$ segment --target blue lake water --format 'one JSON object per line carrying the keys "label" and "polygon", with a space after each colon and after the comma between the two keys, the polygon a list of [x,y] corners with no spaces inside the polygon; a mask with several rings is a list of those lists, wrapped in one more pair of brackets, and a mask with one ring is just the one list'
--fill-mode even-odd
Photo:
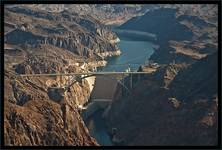
{"label": "blue lake water", "polygon": [[108,63],[105,67],[102,68],[102,71],[124,71],[128,68],[130,67],[131,71],[136,71],[139,67],[140,65],[144,64],[146,60],[148,60],[154,51],[153,47],[153,44],[147,41],[136,41],[129,39],[120,37],[120,42],[118,43],[118,47],[119,47],[122,53],[120,56],[112,57],[107,59]]}

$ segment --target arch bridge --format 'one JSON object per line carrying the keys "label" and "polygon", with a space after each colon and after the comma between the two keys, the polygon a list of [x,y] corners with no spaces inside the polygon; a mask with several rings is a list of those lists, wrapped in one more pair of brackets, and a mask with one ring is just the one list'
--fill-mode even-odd
{"label": "arch bridge", "polygon": [[[24,77],[28,77],[57,76],[73,76],[72,80],[70,82],[67,86],[61,87],[49,87],[63,96],[65,96],[60,93],[64,93],[63,94],[67,91],[69,91],[70,87],[74,85],[75,83],[79,82],[81,83],[83,79],[86,79],[93,76],[96,76],[95,84],[93,90],[92,90],[90,98],[87,104],[84,106],[79,105],[79,109],[82,114],[83,118],[86,119],[99,109],[105,109],[104,113],[105,112],[107,112],[109,108],[116,90],[117,84],[119,84],[129,93],[130,93],[132,88],[133,88],[133,75],[137,75],[137,80],[139,81],[140,80],[140,76],[144,74],[148,74],[148,72],[83,72],[79,73],[63,73],[43,74],[21,74],[17,76]],[[129,77],[129,81],[128,86],[124,83],[124,77]]]}
{"label": "arch bridge", "polygon": [[116,76],[117,78],[120,77],[120,78],[123,77],[131,75],[130,76],[131,81],[130,84],[131,89],[133,85],[132,79],[133,75],[138,75],[138,79],[140,76],[140,75],[144,74],[148,74],[148,72],[82,72],[78,73],[59,73],[43,74],[20,74],[16,76],[25,77],[33,77],[50,76],[48,77],[53,76],[73,76],[74,78],[73,77],[73,82],[67,86],[62,88],[64,88],[64,90],[68,90],[71,86],[77,82],[81,82],[83,79],[94,76],[109,76],[109,78],[113,78],[110,76]]}

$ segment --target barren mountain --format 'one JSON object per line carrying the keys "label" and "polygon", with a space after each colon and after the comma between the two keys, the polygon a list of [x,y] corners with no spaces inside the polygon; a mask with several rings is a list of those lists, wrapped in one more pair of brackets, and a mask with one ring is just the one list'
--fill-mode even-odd
{"label": "barren mountain", "polygon": [[136,4],[132,5],[128,4],[56,4],[52,5],[48,4],[49,5],[43,4],[34,4],[28,6],[36,9],[36,8],[50,12],[61,12],[65,10],[83,15],[89,15],[101,21],[101,23],[108,25],[119,25],[125,22],[134,16],[140,15],[144,14],[147,10],[148,7],[152,9],[152,5],[146,7],[145,9],[143,5]]}
{"label": "barren mountain", "polygon": [[[107,124],[110,128],[110,134],[113,128],[116,128],[115,141],[122,145],[153,145],[157,146],[168,145],[217,145],[218,121],[218,115],[217,76],[217,62],[218,52],[205,58],[204,58],[189,66],[184,66],[177,64],[173,64],[161,67],[154,73],[149,75],[144,75],[140,81],[135,81],[132,93],[127,95],[122,93],[125,89],[120,86],[112,105],[110,112],[107,118]],[[138,78],[136,75],[134,78]]]}
{"label": "barren mountain", "polygon": [[38,9],[32,9],[32,7],[25,6],[23,7],[17,7],[9,8],[5,10],[6,33],[5,34],[6,42],[12,44],[29,44],[33,46],[40,44],[45,44],[52,45],[57,47],[66,49],[76,54],[81,56],[92,57],[99,54],[104,55],[115,55],[119,53],[115,51],[119,50],[118,49],[115,44],[117,40],[116,34],[114,34],[97,20],[89,16],[81,15],[74,13],[70,13],[67,11],[56,13],[43,11]]}
{"label": "barren mountain", "polygon": [[132,19],[120,26],[121,29],[127,29],[143,31],[151,33],[156,34],[158,39],[157,44],[160,46],[151,57],[151,60],[155,61],[159,63],[169,63],[173,61],[184,62],[190,63],[216,51],[218,47],[217,42],[218,42],[217,38],[218,34],[217,32],[218,28],[217,23],[217,5],[159,5],[162,7],[149,12],[142,16],[132,18]]}
{"label": "barren mountain", "polygon": [[[134,76],[134,86],[131,90],[131,94],[127,94],[123,87],[119,85],[118,89],[107,118],[107,126],[109,126],[110,133],[113,137],[113,141],[121,145],[148,145],[152,146],[177,145],[217,145],[218,120],[218,67],[217,10],[216,5],[174,5],[175,9],[167,5],[163,8],[154,10],[147,13],[143,16],[133,18],[119,27],[123,29],[138,30],[156,34],[158,39],[156,43],[160,46],[151,57],[152,61],[157,62],[159,67],[153,69],[146,65],[140,67],[139,71],[148,71],[152,70],[150,74],[140,76],[140,81],[138,76]],[[130,84],[130,77],[124,79],[124,83]]]}
{"label": "barren mountain", "polygon": [[[62,145],[98,145],[94,138],[91,137],[79,113],[79,106],[83,105],[88,99],[90,95],[90,88],[87,80],[85,80],[70,87],[69,91],[63,91],[62,87],[67,85],[73,80],[72,77],[19,77],[18,74],[45,73],[66,73],[78,71],[87,71],[95,67],[104,65],[106,63],[103,59],[108,56],[119,55],[120,52],[116,45],[117,39],[116,35],[103,25],[99,21],[88,15],[82,15],[75,13],[71,13],[67,11],[57,12],[49,12],[27,5],[23,6],[7,7],[5,10],[4,26],[5,30],[5,40],[4,59],[5,63],[4,78],[4,105],[4,139],[5,145],[47,145],[51,146]],[[55,88],[60,86],[60,90]]]}

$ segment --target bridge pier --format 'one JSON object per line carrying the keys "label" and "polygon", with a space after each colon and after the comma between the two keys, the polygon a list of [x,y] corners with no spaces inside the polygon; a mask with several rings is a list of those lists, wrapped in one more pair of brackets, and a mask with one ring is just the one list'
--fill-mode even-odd
{"label": "bridge pier", "polygon": [[132,80],[133,75],[131,73],[130,75],[130,87],[132,90],[133,86],[133,78]]}
{"label": "bridge pier", "polygon": [[140,80],[140,75],[138,73],[138,83]]}
{"label": "bridge pier", "polygon": [[[124,88],[123,87],[119,88],[121,89],[121,94],[123,97],[124,92]],[[122,82],[123,85],[125,85],[124,82],[124,77],[121,78],[123,79],[119,81]]]}

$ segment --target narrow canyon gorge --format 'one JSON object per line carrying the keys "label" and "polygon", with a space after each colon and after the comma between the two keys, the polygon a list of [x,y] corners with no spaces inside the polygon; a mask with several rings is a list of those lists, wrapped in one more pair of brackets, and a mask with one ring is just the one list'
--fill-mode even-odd
{"label": "narrow canyon gorge", "polygon": [[[4,12],[4,145],[9,146],[105,146],[110,145],[133,146],[137,145],[152,146],[167,146],[171,145],[182,146],[213,146],[218,144],[218,18],[218,6],[211,4],[154,4],[75,4],[71,5],[65,4],[22,4],[18,5],[5,5]],[[110,72],[143,72],[147,74],[138,74],[113,77],[74,75],[64,76],[47,76],[47,74],[60,74],[95,72],[104,72]],[[110,102],[106,102],[96,105],[92,105],[92,99],[110,99]],[[27,74],[46,74],[45,76],[21,76]]]}

